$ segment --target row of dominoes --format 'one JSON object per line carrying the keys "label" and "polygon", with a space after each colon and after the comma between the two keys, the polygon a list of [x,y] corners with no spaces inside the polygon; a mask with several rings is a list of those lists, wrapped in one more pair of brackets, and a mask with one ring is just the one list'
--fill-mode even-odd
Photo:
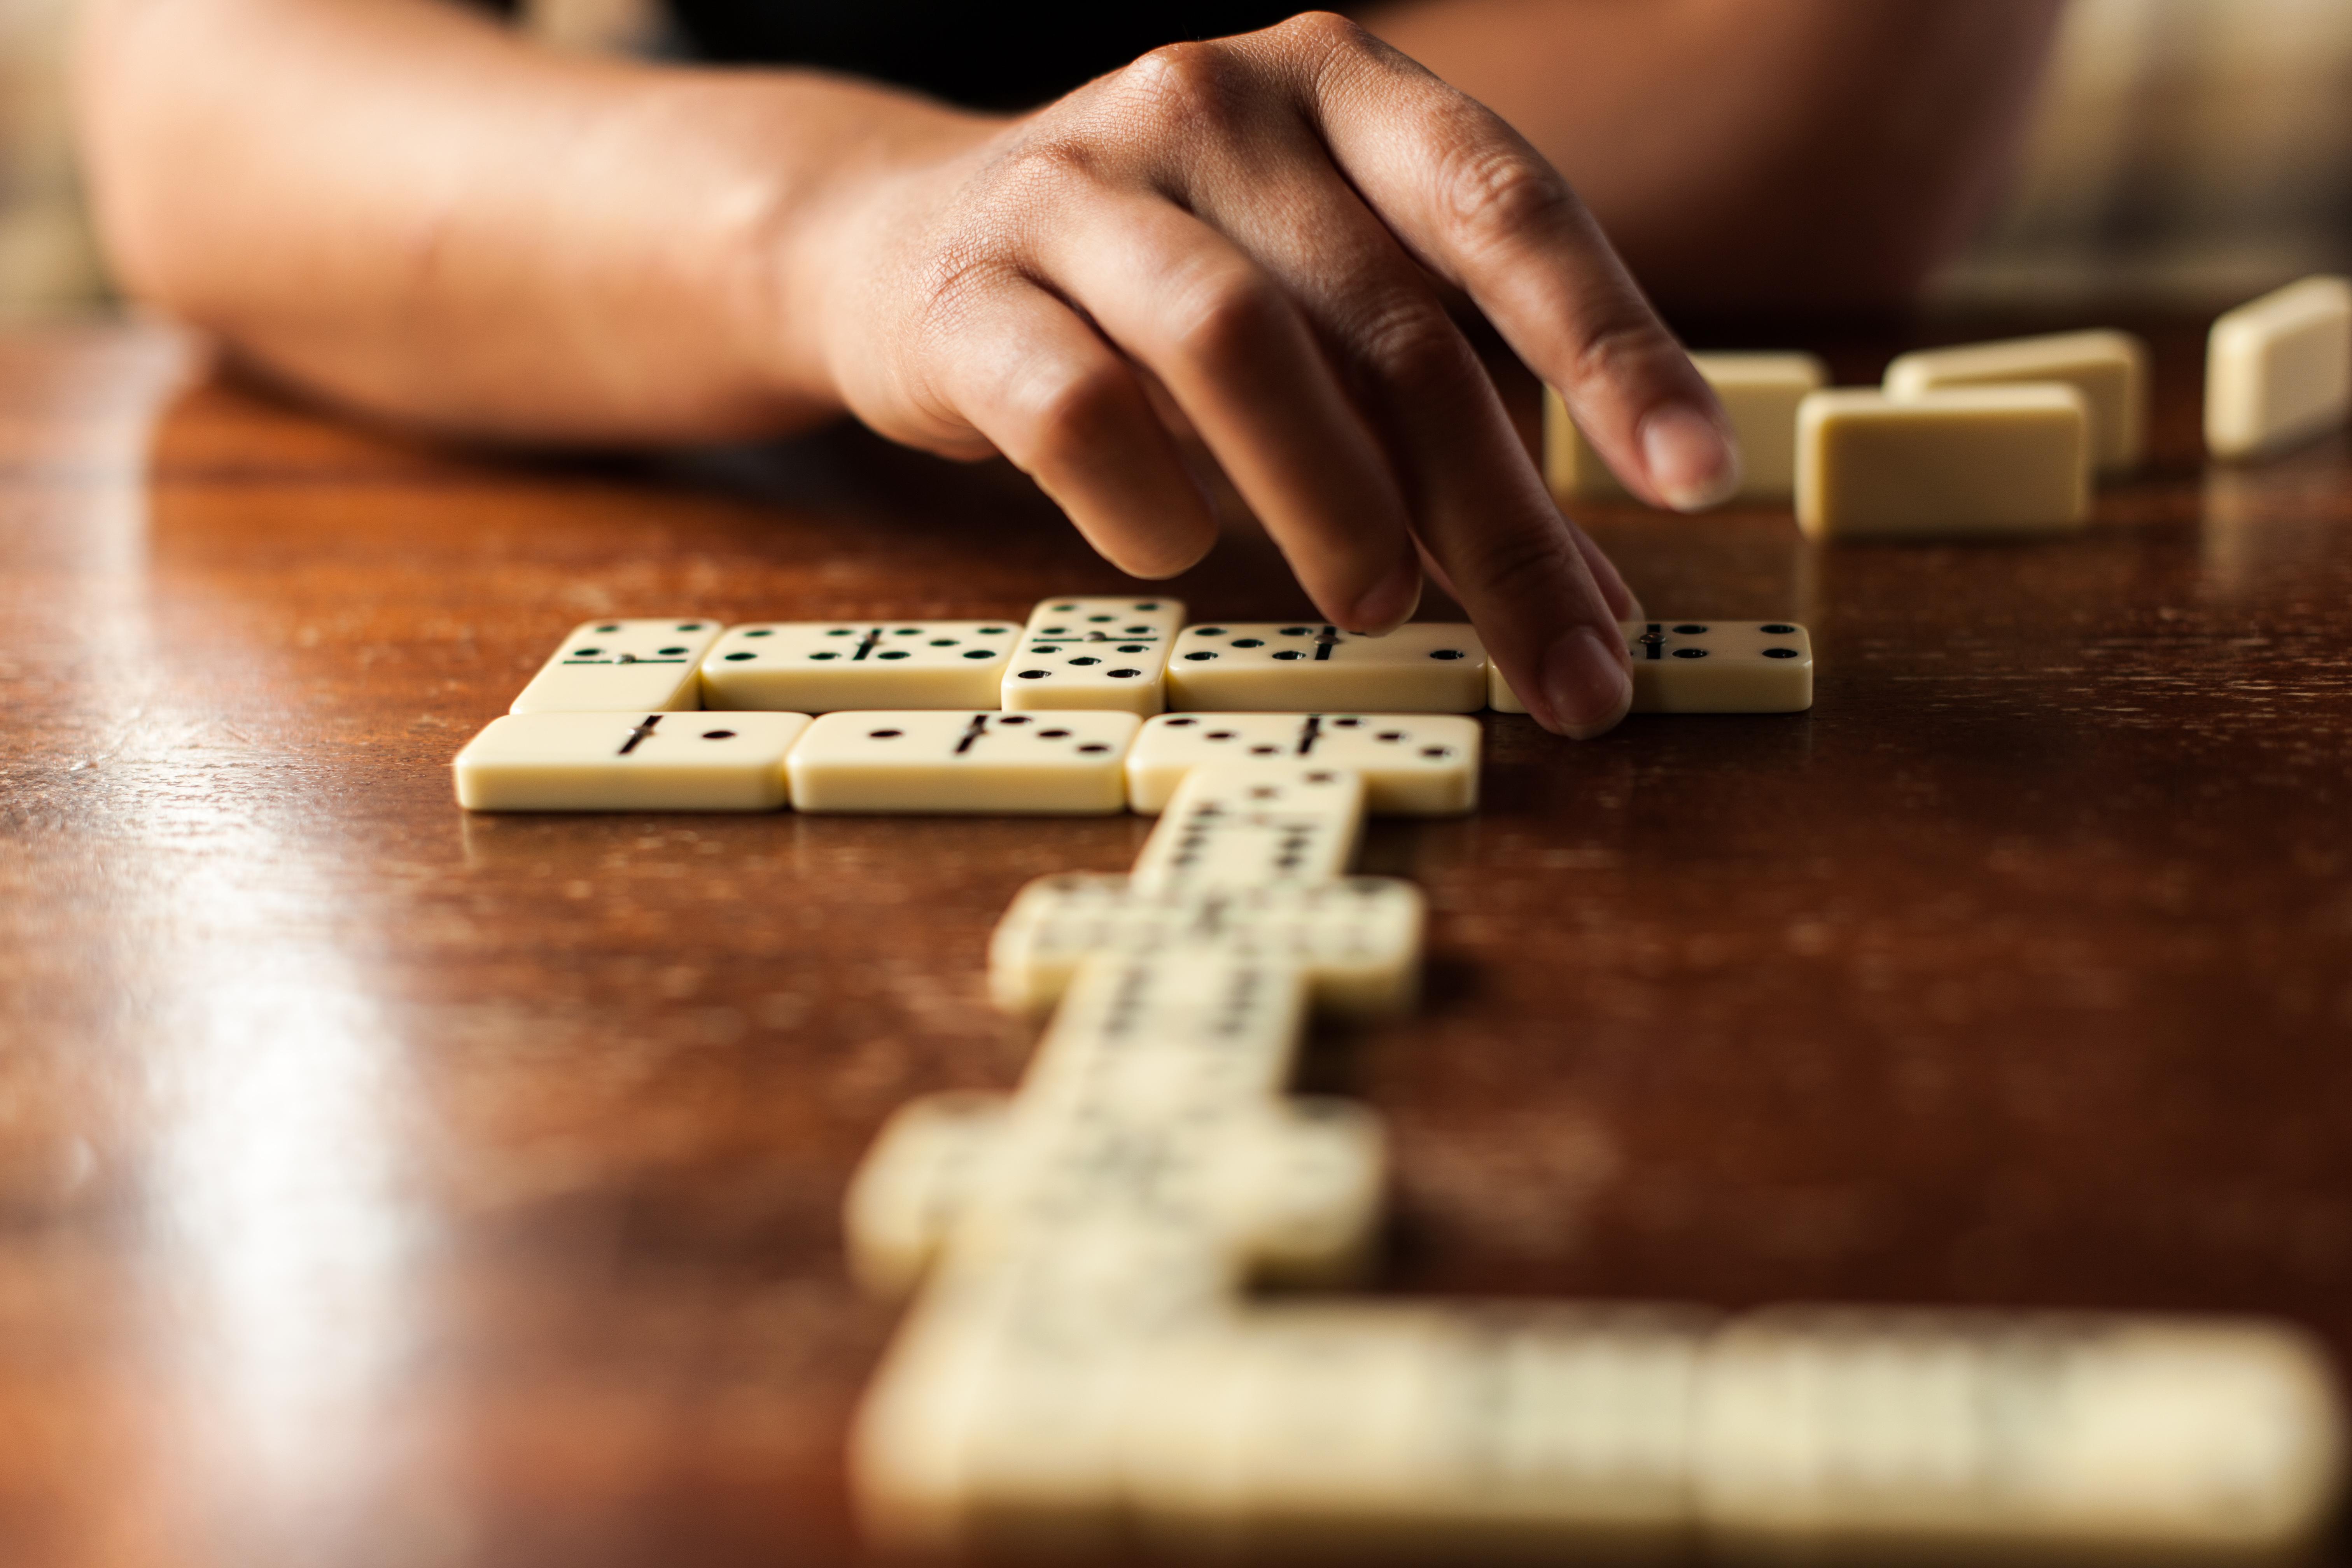
{"label": "row of dominoes", "polygon": [[[577,626],[513,702],[513,713],[563,711],[945,710],[1181,711],[1358,711],[1465,713],[1489,707],[1524,712],[1469,625],[1414,622],[1377,638],[1311,623],[1181,623],[1185,606],[1171,599],[1059,598],[1042,602],[1026,620],[721,625],[707,619],[609,619]],[[1805,628],[1790,623],[1679,622],[1630,623],[1623,628],[1637,668],[1635,708],[1671,711],[1795,711],[1811,705],[1812,657]]]}
{"label": "row of dominoes", "polygon": [[1017,1093],[918,1100],[888,1121],[852,1184],[845,1215],[853,1268],[878,1293],[918,1296],[857,1416],[851,1474],[868,1530],[893,1546],[1044,1556],[1150,1544],[1185,1555],[1394,1552],[1675,1557],[1699,1543],[1788,1561],[2074,1552],[2108,1561],[2250,1560],[2308,1539],[2326,1518],[2342,1452],[2341,1423],[2325,1362],[2301,1335],[2263,1322],[1785,1308],[1725,1321],[1694,1309],[1538,1303],[1251,1304],[1252,1279],[1344,1285],[1369,1265],[1382,1208],[1381,1125],[1360,1106],[1285,1094],[1308,1012],[1393,1016],[1414,1002],[1425,908],[1409,882],[1346,875],[1364,816],[1363,782],[1344,770],[1297,764],[1191,773],[1129,877],[1065,874],[1023,890],[991,942],[990,993],[1008,1012],[1053,1015]]}
{"label": "row of dominoes", "polygon": [[780,712],[539,712],[502,715],[466,745],[452,763],[458,803],[467,809],[499,811],[625,809],[853,813],[1076,815],[1160,811],[1186,772],[1202,764],[1307,760],[1362,773],[1375,811],[1387,815],[1455,816],[1475,806],[1482,738],[1476,720],[1454,714],[1260,713],[1162,714],[1145,721],[1129,711],[1013,712],[992,710],[840,710],[818,716]]}
{"label": "row of dominoes", "polygon": [[[1828,388],[1826,367],[1811,354],[1694,354],[1694,362],[1720,395],[1746,459],[1742,495],[1765,501],[1792,499],[1801,526],[1816,539],[2068,531],[2086,522],[2093,478],[2129,473],[2146,452],[2149,356],[2140,340],[2121,331],[2095,330],[1924,351],[1896,357],[1878,388]],[[2206,387],[2206,440],[2215,457],[2242,460],[2275,455],[2343,426],[2352,412],[2352,279],[2322,276],[2303,280],[2222,315],[2210,332]],[[1561,500],[1624,493],[1552,393],[1546,401],[1547,475]]]}
{"label": "row of dominoes", "polygon": [[[1055,814],[1159,810],[1184,769],[1229,760],[1304,758],[1362,772],[1380,813],[1433,816],[1471,810],[1476,800],[1480,730],[1460,712],[1482,706],[1525,712],[1467,626],[1416,624],[1383,638],[1353,637],[1325,626],[1222,624],[1178,628],[1183,606],[1169,600],[1057,599],[1043,604],[1017,637],[1010,622],[940,622],[877,626],[794,623],[722,627],[709,620],[608,620],[577,627],[504,715],[470,741],[452,764],[459,805],[472,810],[696,810]],[[1813,661],[1806,629],[1792,623],[1627,623],[1636,710],[1664,712],[1783,712],[1811,707]],[[1002,693],[1003,707],[954,700]]]}

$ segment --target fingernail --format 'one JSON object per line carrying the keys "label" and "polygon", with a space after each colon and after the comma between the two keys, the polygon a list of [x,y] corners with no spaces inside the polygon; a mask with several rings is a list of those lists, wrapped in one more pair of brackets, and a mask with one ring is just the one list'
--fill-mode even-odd
{"label": "fingernail", "polygon": [[1693,511],[1719,503],[1735,494],[1740,482],[1740,461],[1737,447],[1716,421],[1694,406],[1677,404],[1655,411],[1643,421],[1641,437],[1643,458],[1651,482],[1662,498],[1677,510]]}
{"label": "fingernail", "polygon": [[1556,642],[1546,656],[1543,668],[1546,692],[1557,730],[1575,739],[1591,738],[1613,727],[1630,709],[1632,695],[1631,679],[1617,647],[1605,643],[1591,627],[1578,626]]}
{"label": "fingernail", "polygon": [[1384,635],[1404,623],[1416,610],[1422,592],[1422,574],[1417,559],[1409,552],[1393,569],[1359,600],[1354,610],[1354,624],[1345,629],[1363,635]]}

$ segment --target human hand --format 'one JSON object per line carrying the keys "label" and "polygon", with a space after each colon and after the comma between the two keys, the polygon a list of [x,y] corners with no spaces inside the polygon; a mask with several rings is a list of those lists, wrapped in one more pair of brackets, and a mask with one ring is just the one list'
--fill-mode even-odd
{"label": "human hand", "polygon": [[1140,577],[1180,573],[1213,545],[1216,523],[1182,462],[1171,424],[1189,424],[1265,523],[1323,615],[1349,630],[1384,632],[1412,614],[1426,559],[1475,619],[1491,653],[1540,723],[1572,736],[1604,731],[1627,710],[1631,688],[1617,624],[1637,607],[1607,558],[1553,506],[1470,344],[1444,310],[1443,286],[1466,291],[1524,360],[1563,395],[1594,446],[1638,495],[1687,510],[1719,500],[1737,484],[1738,459],[1720,407],[1564,181],[1503,121],[1343,18],[1324,13],[1222,41],[1169,46],[1027,116],[926,137],[877,174],[866,167],[797,252],[821,258],[817,287],[794,289],[842,400],[868,425],[894,439],[953,457],[1003,455],[1034,478],[1107,559]]}

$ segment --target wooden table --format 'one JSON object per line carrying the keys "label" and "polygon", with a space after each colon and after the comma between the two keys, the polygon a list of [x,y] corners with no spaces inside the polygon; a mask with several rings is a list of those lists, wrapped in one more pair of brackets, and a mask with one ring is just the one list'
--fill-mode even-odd
{"label": "wooden table", "polygon": [[[0,340],[0,1563],[67,1568],[825,1563],[856,1557],[839,1461],[845,1421],[893,1321],[845,1282],[835,1206],[880,1119],[918,1091],[1009,1082],[1028,1040],[982,1004],[982,941],[1015,887],[1041,871],[1124,867],[1145,821],[463,816],[446,764],[575,621],[613,613],[755,618],[1014,615],[1044,594],[1122,585],[1011,476],[909,458],[855,435],[670,465],[545,466],[466,458],[364,433],[207,379],[187,343],[131,328]],[[1592,526],[1658,614],[1803,620],[1819,650],[1819,703],[1803,718],[1638,718],[1588,745],[1492,720],[1486,807],[1472,820],[1378,827],[1369,862],[1420,879],[1435,905],[1431,1003],[1414,1021],[1332,1042],[1315,1075],[1385,1114],[1397,1154],[1390,1290],[1763,1301],[1793,1298],[2250,1310],[2298,1319],[2352,1351],[2352,451],[2341,439],[2269,468],[2209,475],[2197,461],[2198,331],[2159,328],[2157,459],[2066,543],[1812,549],[1780,511],[1683,520],[1596,508]],[[1240,531],[1177,588],[1202,615],[1293,616],[1305,605],[1262,539]],[[1893,335],[1830,346],[1844,380],[1874,377]]]}

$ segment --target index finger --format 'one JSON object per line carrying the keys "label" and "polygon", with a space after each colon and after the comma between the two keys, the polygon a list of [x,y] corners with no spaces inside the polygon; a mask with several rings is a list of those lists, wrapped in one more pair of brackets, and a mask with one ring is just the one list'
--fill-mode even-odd
{"label": "index finger", "polygon": [[1466,291],[1523,360],[1562,395],[1587,437],[1629,487],[1654,503],[1689,511],[1717,503],[1738,489],[1738,449],[1720,403],[1655,313],[1568,182],[1501,118],[1344,17],[1297,18],[1295,35],[1304,42],[1308,112],[1349,179],[1421,264]]}

